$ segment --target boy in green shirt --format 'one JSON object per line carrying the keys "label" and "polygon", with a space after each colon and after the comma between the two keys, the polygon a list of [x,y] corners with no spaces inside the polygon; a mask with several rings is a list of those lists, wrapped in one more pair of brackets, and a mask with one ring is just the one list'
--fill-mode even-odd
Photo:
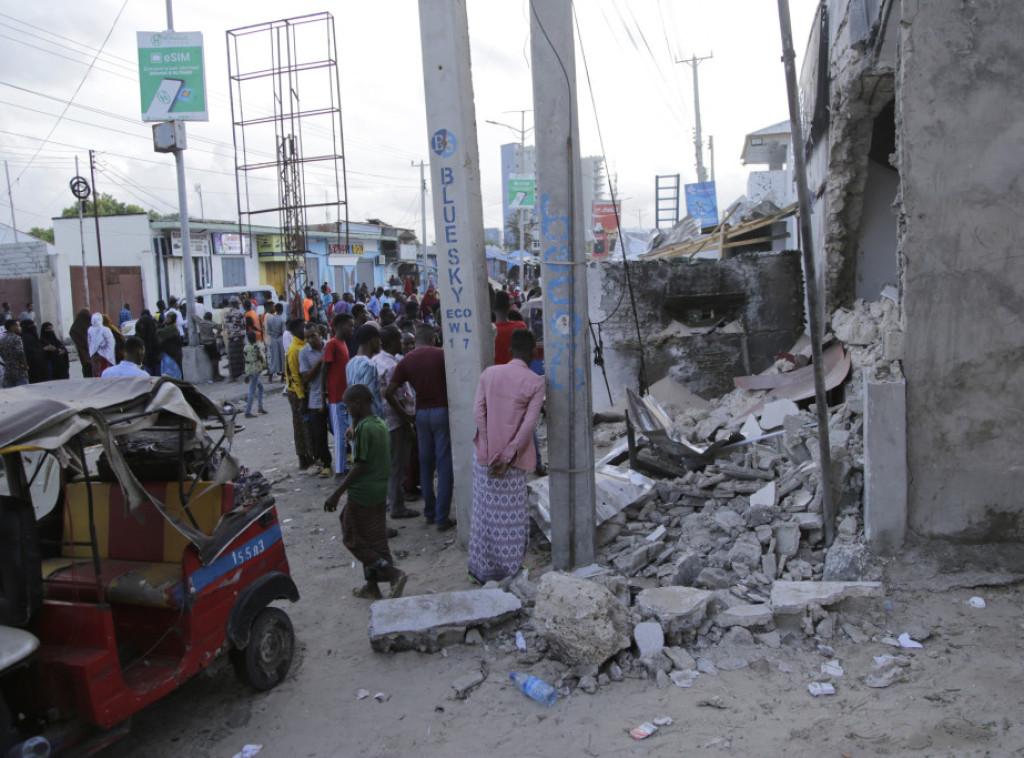
{"label": "boy in green shirt", "polygon": [[340,515],[343,544],[362,564],[367,584],[352,591],[356,597],[371,599],[383,599],[377,583],[388,580],[391,588],[390,598],[401,597],[408,576],[394,566],[387,539],[386,512],[386,499],[390,470],[390,446],[387,425],[372,412],[373,394],[364,384],[354,384],[347,388],[342,398],[355,426],[352,443],[354,463],[339,486],[327,499],[324,505],[325,512],[335,512],[342,494],[348,491],[348,499]]}

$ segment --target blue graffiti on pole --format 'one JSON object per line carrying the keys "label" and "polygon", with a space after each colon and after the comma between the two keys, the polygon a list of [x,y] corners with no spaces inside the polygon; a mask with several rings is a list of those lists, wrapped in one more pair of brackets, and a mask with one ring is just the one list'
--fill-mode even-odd
{"label": "blue graffiti on pole", "polygon": [[454,154],[456,147],[456,140],[454,134],[450,131],[446,129],[440,129],[434,133],[431,139],[431,149],[438,155],[442,157],[450,157]]}
{"label": "blue graffiti on pole", "polygon": [[[471,341],[473,308],[463,306],[462,299],[465,289],[462,278],[461,263],[456,223],[458,215],[455,193],[457,177],[452,167],[442,166],[440,170],[441,198],[441,212],[444,223],[443,230],[443,243],[448,246],[446,252],[448,282],[454,301],[454,307],[445,307],[443,325],[448,344],[452,349],[461,348],[468,351]],[[439,129],[431,138],[431,149],[441,157],[451,157],[455,150],[455,137],[448,129]],[[442,298],[446,305],[451,302],[446,298]]]}
{"label": "blue graffiti on pole", "polygon": [[[549,214],[550,193],[541,195],[541,236],[546,246],[542,254],[551,278],[545,285],[544,291],[546,320],[545,335],[545,372],[552,389],[562,389],[568,371],[566,355],[571,348],[570,337],[580,337],[581,325],[579,317],[572,309],[572,280],[570,274],[572,267],[572,258],[569,246],[569,221],[567,216]],[[579,390],[585,386],[585,375],[582,368],[576,367],[574,387]]]}

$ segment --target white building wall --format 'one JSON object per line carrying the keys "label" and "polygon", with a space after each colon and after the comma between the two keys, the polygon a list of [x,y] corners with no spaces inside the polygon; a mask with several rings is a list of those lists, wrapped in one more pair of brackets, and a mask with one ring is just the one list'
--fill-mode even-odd
{"label": "white building wall", "polygon": [[[144,304],[131,304],[135,312],[143,307],[154,308],[157,297],[156,271],[150,236],[149,219],[144,213],[118,216],[103,216],[99,218],[103,260],[105,266],[137,266],[141,268],[144,299]],[[61,332],[66,334],[72,323],[76,312],[84,304],[72,302],[71,266],[82,266],[83,243],[87,267],[99,266],[94,220],[85,218],[83,225],[84,235],[79,234],[79,220],[75,218],[53,218],[54,246],[56,250],[54,266],[56,293],[60,306]]]}

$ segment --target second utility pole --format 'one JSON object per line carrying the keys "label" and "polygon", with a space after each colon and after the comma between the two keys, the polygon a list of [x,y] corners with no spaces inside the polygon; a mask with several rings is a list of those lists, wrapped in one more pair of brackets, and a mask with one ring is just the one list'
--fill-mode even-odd
{"label": "second utility pole", "polygon": [[712,58],[714,54],[698,58],[694,55],[690,60],[676,61],[692,65],[695,119],[695,132],[694,141],[696,157],[697,180],[700,184],[708,181],[707,173],[703,160],[703,150],[699,96],[698,67],[699,62]]}

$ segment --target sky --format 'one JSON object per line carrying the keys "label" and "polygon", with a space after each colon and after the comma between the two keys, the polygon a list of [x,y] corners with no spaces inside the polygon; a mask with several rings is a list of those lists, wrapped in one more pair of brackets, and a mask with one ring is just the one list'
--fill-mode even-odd
{"label": "sky", "polygon": [[[702,132],[714,139],[719,208],[724,208],[745,191],[748,169],[739,162],[745,134],[788,118],[777,4],[771,0],[580,0],[574,4],[578,24],[577,67],[581,154],[604,155],[622,203],[623,227],[654,227],[655,175],[680,173],[683,183],[696,181],[692,68],[680,60],[713,55],[698,65]],[[0,3],[0,158],[7,163],[18,230],[48,226],[73,199],[68,186],[78,156],[81,174],[88,176],[88,149],[97,151],[97,188],[122,200],[167,214],[178,210],[174,157],[153,152],[151,126],[142,122],[135,32],[166,29],[166,4],[158,0],[50,0],[44,3]],[[419,161],[429,160],[417,1],[327,2],[320,0],[221,2],[174,0],[174,29],[204,33],[210,121],[188,124],[187,176],[189,216],[200,216],[200,187],[205,218],[237,219],[226,30],[288,18],[326,11],[334,16],[339,66],[349,220],[376,218],[420,233]],[[532,111],[528,0],[467,0],[485,227],[502,227],[500,145],[519,141],[520,110]],[[799,67],[817,0],[790,0]],[[334,179],[324,164],[306,173],[307,199],[319,202],[333,194]],[[250,114],[271,109],[267,93],[253,89],[242,95]],[[270,173],[249,183],[270,202],[276,185]],[[0,192],[0,220],[11,224],[11,202]],[[265,55],[251,50],[242,65],[255,67]],[[427,200],[427,238],[434,241],[431,201]],[[325,210],[309,211],[310,223],[325,221]],[[321,91],[320,83],[310,78],[306,91]]]}

